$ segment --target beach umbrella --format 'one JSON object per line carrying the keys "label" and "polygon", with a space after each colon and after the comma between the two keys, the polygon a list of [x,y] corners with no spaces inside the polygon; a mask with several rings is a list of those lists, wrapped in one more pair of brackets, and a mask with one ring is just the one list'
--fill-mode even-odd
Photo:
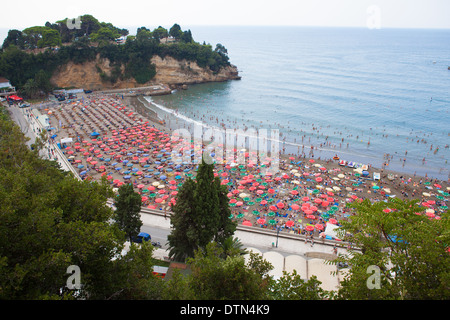
{"label": "beach umbrella", "polygon": [[294,225],[294,221],[290,220],[286,222],[286,226],[288,227],[292,227]]}
{"label": "beach umbrella", "polygon": [[284,203],[280,202],[279,201],[276,205],[277,207],[281,209],[285,207]]}
{"label": "beach umbrella", "polygon": [[266,220],[262,218],[261,218],[257,220],[257,223],[262,225],[266,223]]}
{"label": "beach umbrella", "polygon": [[337,224],[337,220],[333,218],[330,218],[328,221],[328,223],[336,225]]}
{"label": "beach umbrella", "polygon": [[315,229],[319,230],[323,230],[324,228],[325,227],[321,224],[317,224],[313,227],[315,227]]}
{"label": "beach umbrella", "polygon": [[313,231],[314,229],[314,225],[306,225],[305,228],[306,231]]}
{"label": "beach umbrella", "polygon": [[296,204],[292,204],[294,205],[291,205],[291,208],[294,210],[299,210],[300,208],[300,206]]}
{"label": "beach umbrella", "polygon": [[252,226],[252,223],[249,221],[247,220],[243,222],[242,225],[247,226]]}
{"label": "beach umbrella", "polygon": [[313,220],[317,219],[315,218],[317,217],[311,214],[307,215],[306,218]]}

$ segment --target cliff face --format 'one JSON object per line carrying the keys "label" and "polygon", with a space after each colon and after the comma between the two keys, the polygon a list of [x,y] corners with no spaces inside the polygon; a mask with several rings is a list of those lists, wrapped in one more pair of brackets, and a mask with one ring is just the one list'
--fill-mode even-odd
{"label": "cliff face", "polygon": [[[56,87],[68,87],[83,88],[89,90],[102,90],[119,89],[143,87],[159,84],[164,84],[171,87],[181,86],[179,85],[240,79],[236,66],[231,66],[224,68],[216,74],[208,70],[199,67],[197,63],[184,60],[179,61],[171,57],[162,58],[158,56],[154,56],[151,61],[156,67],[156,75],[150,82],[143,84],[139,84],[132,78],[125,80],[118,80],[113,84],[107,81],[102,81],[98,68],[99,68],[107,75],[111,74],[112,68],[108,59],[104,59],[97,56],[97,60],[90,62],[86,62],[82,64],[75,64],[72,62],[62,66],[53,74],[50,80]],[[122,65],[122,72],[124,68]]]}

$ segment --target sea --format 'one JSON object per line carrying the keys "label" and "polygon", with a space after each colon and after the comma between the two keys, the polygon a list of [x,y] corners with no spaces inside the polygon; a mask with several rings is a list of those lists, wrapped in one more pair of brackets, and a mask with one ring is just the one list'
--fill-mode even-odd
{"label": "sea", "polygon": [[190,85],[188,90],[175,90],[171,95],[146,97],[151,103],[151,108],[174,128],[199,126],[230,129],[239,132],[275,132],[278,136],[271,136],[283,153],[313,158],[329,159],[337,155],[340,159],[409,174],[446,180],[450,179],[450,69],[450,29],[384,29],[315,27],[195,26],[190,28],[195,41],[215,46],[219,43],[226,47],[231,64],[237,66],[241,80]]}

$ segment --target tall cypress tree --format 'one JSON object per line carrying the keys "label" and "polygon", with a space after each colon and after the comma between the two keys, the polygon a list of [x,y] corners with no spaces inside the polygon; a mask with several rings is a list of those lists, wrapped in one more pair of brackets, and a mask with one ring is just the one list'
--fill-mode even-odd
{"label": "tall cypress tree", "polygon": [[140,194],[135,192],[132,184],[123,184],[119,189],[119,193],[115,200],[114,206],[116,207],[114,219],[120,230],[124,231],[130,240],[131,242],[131,238],[138,235],[141,227],[143,223],[140,218],[140,213],[142,202]]}
{"label": "tall cypress tree", "polygon": [[220,179],[214,176],[213,169],[214,165],[206,163],[202,158],[202,163],[199,165],[197,173],[196,180],[188,179],[180,189],[177,198],[176,204],[171,207],[173,213],[171,217],[172,231],[168,238],[170,251],[169,255],[176,260],[183,261],[188,257],[193,257],[196,249],[205,249],[208,243],[214,241],[220,244],[227,238],[235,233],[236,228],[236,224],[229,219],[231,213],[228,204],[226,188],[220,184]]}

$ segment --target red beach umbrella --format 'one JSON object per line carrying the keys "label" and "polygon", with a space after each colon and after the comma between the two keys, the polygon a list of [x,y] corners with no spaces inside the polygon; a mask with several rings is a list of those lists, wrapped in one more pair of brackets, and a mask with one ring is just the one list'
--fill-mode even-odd
{"label": "red beach umbrella", "polygon": [[328,221],[328,223],[336,225],[337,224],[337,220],[333,218],[330,218]]}
{"label": "red beach umbrella", "polygon": [[281,209],[285,207],[284,203],[280,202],[279,201],[276,205],[277,207]]}
{"label": "red beach umbrella", "polygon": [[288,227],[292,227],[294,225],[294,221],[290,220],[286,222],[286,226]]}

